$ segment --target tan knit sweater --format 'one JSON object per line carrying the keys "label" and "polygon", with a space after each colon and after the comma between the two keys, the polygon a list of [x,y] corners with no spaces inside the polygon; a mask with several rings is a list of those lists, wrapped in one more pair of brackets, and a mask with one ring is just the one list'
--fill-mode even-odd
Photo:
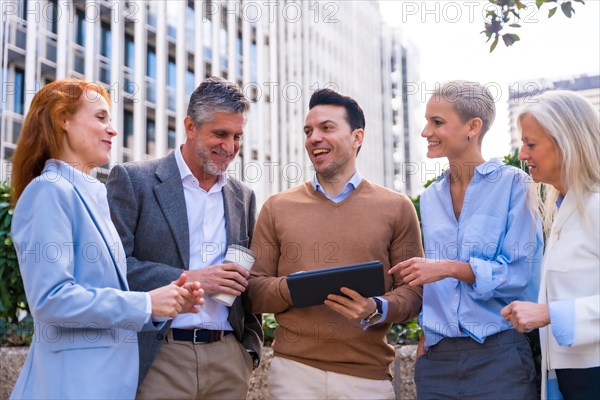
{"label": "tan knit sweater", "polygon": [[364,330],[360,323],[348,319],[324,305],[304,308],[292,308],[285,277],[293,272],[321,269],[373,260],[382,260],[386,272],[391,266],[409,258],[423,255],[419,225],[414,208],[408,197],[364,180],[346,200],[336,204],[314,190],[310,182],[270,197],[263,206],[258,219],[251,248],[258,255],[249,280],[248,294],[253,312],[275,313],[279,326],[275,332],[274,351],[277,355],[324,370],[376,380],[391,379],[390,365],[394,358],[394,350],[386,341],[386,334],[393,322],[402,322],[415,317],[421,308],[422,288],[406,286],[400,277],[386,274],[386,293],[384,297],[389,303],[386,321]]}

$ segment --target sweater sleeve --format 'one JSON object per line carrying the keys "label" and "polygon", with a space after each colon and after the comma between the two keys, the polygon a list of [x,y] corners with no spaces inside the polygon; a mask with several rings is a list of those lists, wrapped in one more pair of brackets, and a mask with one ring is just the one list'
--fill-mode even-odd
{"label": "sweater sleeve", "polygon": [[[395,224],[394,235],[390,248],[390,268],[398,263],[413,257],[423,257],[423,249],[419,224],[415,208],[407,197],[403,196],[401,206],[398,212],[398,217]],[[392,290],[383,296],[388,302],[388,309],[386,320],[388,322],[400,323],[411,319],[417,316],[421,308],[422,302],[422,294],[423,290],[422,286],[411,287],[405,283],[399,273],[393,275],[393,283]]]}
{"label": "sweater sleeve", "polygon": [[292,303],[285,276],[278,276],[278,266],[280,255],[279,243],[273,221],[273,216],[271,210],[271,202],[267,201],[262,208],[258,218],[251,247],[257,257],[251,272],[251,276],[248,281],[247,297],[253,313],[279,313],[291,307]]}

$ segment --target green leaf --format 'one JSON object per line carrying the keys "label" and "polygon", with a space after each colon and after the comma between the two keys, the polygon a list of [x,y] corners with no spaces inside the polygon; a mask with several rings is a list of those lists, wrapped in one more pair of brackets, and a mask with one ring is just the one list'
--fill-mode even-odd
{"label": "green leaf", "polygon": [[504,34],[502,37],[503,40],[505,45],[508,47],[514,44],[515,42],[520,40],[519,36],[515,34]]}
{"label": "green leaf", "polygon": [[574,9],[573,9],[571,1],[568,1],[561,4],[561,9],[565,16],[569,18],[571,18],[573,13],[574,13]]}
{"label": "green leaf", "polygon": [[555,8],[550,9],[548,14],[548,18],[551,18],[556,12],[557,11],[557,7],[553,7]]}
{"label": "green leaf", "polygon": [[499,41],[499,35],[496,35],[496,37],[494,41],[490,47],[490,53],[492,53],[495,49],[496,48]]}
{"label": "green leaf", "polygon": [[522,26],[516,23],[514,23],[509,25],[509,26],[513,28],[519,28]]}
{"label": "green leaf", "polygon": [[536,0],[536,5],[538,9],[540,9],[542,5],[543,5],[545,1],[543,0]]}

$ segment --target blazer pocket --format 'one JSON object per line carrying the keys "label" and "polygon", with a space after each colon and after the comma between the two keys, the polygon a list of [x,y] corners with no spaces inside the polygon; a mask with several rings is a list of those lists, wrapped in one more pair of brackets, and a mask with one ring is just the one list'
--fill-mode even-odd
{"label": "blazer pocket", "polygon": [[116,341],[113,337],[112,333],[108,330],[100,329],[77,329],[61,328],[53,330],[55,335],[53,338],[48,337],[45,341],[50,342],[50,349],[55,352],[76,349],[85,349],[111,347]]}

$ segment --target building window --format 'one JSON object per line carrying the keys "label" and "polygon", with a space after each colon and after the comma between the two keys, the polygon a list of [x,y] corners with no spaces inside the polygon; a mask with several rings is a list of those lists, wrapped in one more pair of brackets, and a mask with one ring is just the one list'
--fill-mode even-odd
{"label": "building window", "polygon": [[148,47],[147,54],[147,76],[148,76],[152,78],[156,78],[157,74],[156,69],[156,53],[154,48],[150,47]]}
{"label": "building window", "polygon": [[76,12],[75,35],[75,41],[79,46],[84,46],[85,42],[85,13],[83,10],[77,9]]}
{"label": "building window", "polygon": [[174,88],[176,87],[176,66],[175,61],[173,58],[169,57],[168,61],[167,72],[167,85]]}
{"label": "building window", "polygon": [[255,41],[253,41],[250,48],[250,81],[252,82],[256,82],[257,80],[257,46]]}
{"label": "building window", "polygon": [[188,3],[186,15],[186,23],[185,21],[186,27],[185,37],[186,43],[186,49],[191,52],[193,52],[195,48],[195,35],[194,33],[196,28],[195,21],[195,10],[192,3]]}
{"label": "building window", "polygon": [[57,0],[50,0],[47,7],[51,10],[48,10],[44,11],[44,16],[45,18],[49,18],[48,24],[48,28],[52,33],[57,34],[58,12],[58,7]]}
{"label": "building window", "polygon": [[176,100],[175,96],[176,84],[176,66],[175,61],[172,57],[168,59],[167,72],[167,105],[168,109],[174,111],[176,107]]}
{"label": "building window", "polygon": [[[19,18],[21,18],[23,20],[27,20],[27,12],[28,0],[21,0],[17,6],[17,10]],[[3,18],[5,17],[3,14]]]}
{"label": "building window", "polygon": [[153,157],[156,155],[155,142],[155,123],[152,119],[147,119],[146,124],[147,127],[146,132],[146,152],[149,156]]}
{"label": "building window", "polygon": [[237,76],[239,77],[243,76],[243,49],[241,33],[239,31],[236,39],[237,57],[238,62],[237,63]]}
{"label": "building window", "polygon": [[186,77],[186,96],[188,96],[188,97],[192,94],[195,89],[196,85],[195,84],[195,76],[193,71],[189,70],[187,70]]}
{"label": "building window", "polygon": [[110,84],[111,73],[110,68],[109,61],[111,57],[111,36],[110,25],[105,23],[101,23],[100,44],[100,52],[101,56],[99,66],[100,76],[100,80],[106,84]]}
{"label": "building window", "polygon": [[225,72],[228,67],[228,44],[227,29],[226,14],[226,10],[222,15],[223,19],[221,23],[220,34],[220,44],[219,42],[220,49],[221,63],[221,67]]}
{"label": "building window", "polygon": [[130,35],[126,35],[125,38],[125,44],[124,48],[125,52],[125,66],[126,66],[133,69],[134,67],[135,51],[134,40],[132,36]]}
{"label": "building window", "polygon": [[100,54],[105,57],[111,58],[111,34],[110,25],[106,23],[101,23],[101,33]]}
{"label": "building window", "polygon": [[133,112],[128,110],[124,110],[123,127],[123,146],[128,149],[133,149]]}
{"label": "building window", "polygon": [[14,76],[15,88],[13,107],[13,111],[18,114],[24,114],[24,71],[19,68],[15,68]]}
{"label": "building window", "polygon": [[172,150],[175,148],[176,140],[176,130],[171,127],[169,127],[168,132],[168,147],[171,151]]}
{"label": "building window", "polygon": [[202,37],[203,44],[204,50],[204,57],[206,61],[212,61],[212,12],[205,12],[205,16],[203,19],[202,30],[203,28]]}

